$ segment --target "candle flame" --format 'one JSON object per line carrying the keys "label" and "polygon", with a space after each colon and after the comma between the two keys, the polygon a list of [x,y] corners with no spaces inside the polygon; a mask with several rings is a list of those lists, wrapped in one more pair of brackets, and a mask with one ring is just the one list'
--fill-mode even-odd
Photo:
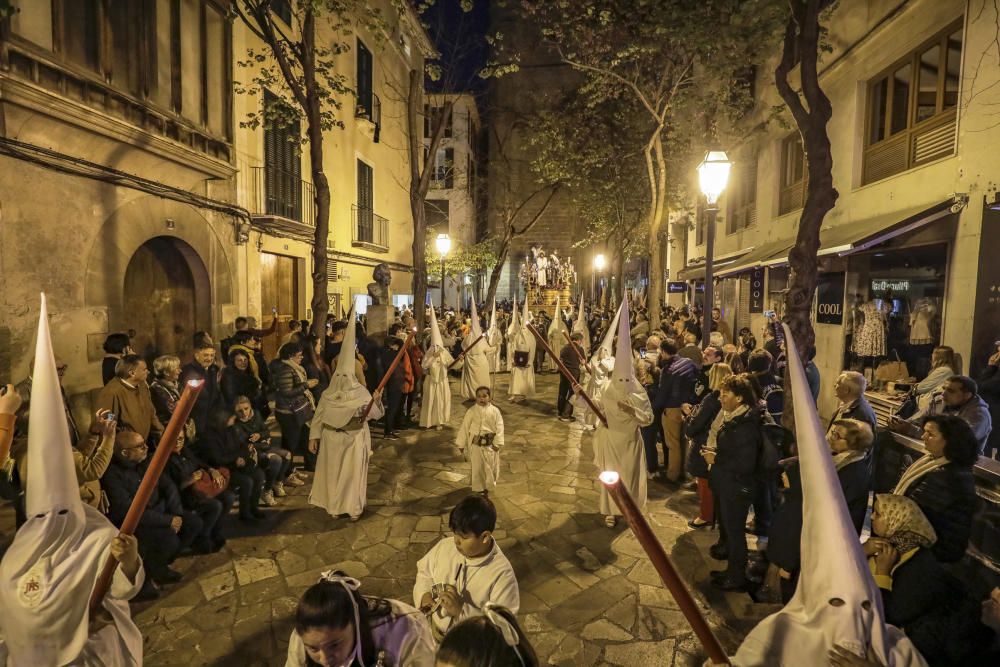
{"label": "candle flame", "polygon": [[606,485],[613,485],[618,482],[620,477],[618,472],[613,471],[604,471],[599,475],[599,479]]}

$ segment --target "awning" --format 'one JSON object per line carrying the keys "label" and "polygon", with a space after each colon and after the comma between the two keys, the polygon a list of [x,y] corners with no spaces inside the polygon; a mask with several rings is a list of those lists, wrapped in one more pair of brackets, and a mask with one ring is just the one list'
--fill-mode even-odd
{"label": "awning", "polygon": [[[955,205],[964,206],[967,200],[963,197],[953,197],[930,207],[922,206],[848,223],[821,228],[819,256],[843,256],[862,251],[904,234],[909,233],[951,214]],[[756,247],[738,261],[729,263],[716,271],[715,276],[720,277],[749,270],[759,266],[778,266],[788,263],[788,253],[795,243],[794,237],[765,243]]]}
{"label": "awning", "polygon": [[[715,258],[713,266],[713,272],[717,277],[721,268],[726,267],[739,260],[753,250],[753,246],[726,254]],[[700,280],[705,280],[705,263],[703,259],[702,261],[688,266],[677,273],[677,280],[681,281]]]}

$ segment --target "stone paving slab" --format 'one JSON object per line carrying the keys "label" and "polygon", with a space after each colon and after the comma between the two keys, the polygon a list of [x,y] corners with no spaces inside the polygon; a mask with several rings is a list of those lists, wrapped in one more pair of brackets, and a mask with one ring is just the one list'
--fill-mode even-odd
{"label": "stone paving slab", "polygon": [[[293,489],[259,526],[248,527],[227,516],[230,540],[220,554],[179,559],[175,565],[186,577],[154,603],[132,607],[145,641],[145,665],[283,666],[297,597],[325,570],[335,568],[362,579],[364,593],[395,597],[411,604],[416,562],[439,538],[448,535],[447,511],[468,492],[468,465],[451,444],[466,408],[455,394],[451,426],[441,430],[411,430],[403,439],[388,444],[375,435],[369,482],[369,507],[359,523],[333,518],[307,504],[308,486]],[[499,516],[496,538],[511,561],[520,580],[522,604],[519,616],[544,665],[697,665],[704,661],[699,644],[631,533],[621,525],[609,530],[597,512],[598,493],[591,435],[554,418],[556,375],[537,377],[540,398],[516,405],[505,401],[507,377],[500,374],[495,389],[508,433],[496,498]],[[734,649],[742,634],[773,607],[753,604],[746,594],[725,594],[708,588],[708,571],[716,566],[704,556],[716,535],[710,531],[690,531],[685,523],[696,510],[694,495],[651,483],[647,516],[727,648]]]}

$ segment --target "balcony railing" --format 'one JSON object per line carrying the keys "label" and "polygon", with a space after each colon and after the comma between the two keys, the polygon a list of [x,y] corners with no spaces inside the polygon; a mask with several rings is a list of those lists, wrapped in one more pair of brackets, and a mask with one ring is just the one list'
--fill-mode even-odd
{"label": "balcony railing", "polygon": [[252,216],[275,216],[305,224],[311,226],[315,226],[315,210],[314,187],[312,183],[303,180],[296,174],[267,166],[261,167],[250,167],[251,176],[249,186],[249,206]]}
{"label": "balcony railing", "polygon": [[365,119],[372,123],[374,129],[372,138],[375,143],[379,143],[381,124],[381,104],[380,99],[377,94],[372,93],[371,98],[371,110],[362,104],[358,104],[356,108],[356,117]]}
{"label": "balcony railing", "polygon": [[388,219],[373,213],[371,208],[352,205],[352,246],[365,248],[377,252],[388,252],[389,248],[388,229]]}

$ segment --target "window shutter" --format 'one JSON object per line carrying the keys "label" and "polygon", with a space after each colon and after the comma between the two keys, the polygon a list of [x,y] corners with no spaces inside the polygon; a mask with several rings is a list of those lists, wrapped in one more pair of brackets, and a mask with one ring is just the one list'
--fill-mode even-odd
{"label": "window shutter", "polygon": [[336,260],[329,258],[327,260],[327,278],[328,282],[336,282],[338,279],[338,264]]}

